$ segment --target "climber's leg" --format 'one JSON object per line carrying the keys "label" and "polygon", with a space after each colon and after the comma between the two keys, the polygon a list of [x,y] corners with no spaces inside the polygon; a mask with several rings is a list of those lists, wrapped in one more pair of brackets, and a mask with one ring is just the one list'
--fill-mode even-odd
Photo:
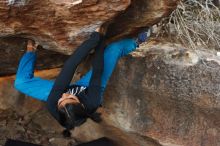
{"label": "climber's leg", "polygon": [[[130,39],[125,39],[127,40],[124,40],[111,44],[106,47],[104,54],[104,69],[102,75],[102,80],[101,85],[103,89],[102,93],[103,92],[112,73],[117,63],[120,58],[126,55],[132,51],[136,48],[136,44],[134,40]],[[75,83],[76,85],[87,86],[89,85],[89,83],[92,73],[92,69],[78,81]],[[129,46],[124,46],[125,44]],[[114,44],[118,43],[117,44],[117,45]]]}
{"label": "climber's leg", "polygon": [[[118,48],[114,48],[110,46],[109,46],[105,49],[104,56],[104,69],[102,75],[102,83],[101,85],[103,89],[103,92],[111,75],[122,53],[122,49]],[[92,74],[92,68],[90,71],[85,74],[82,78],[75,83],[74,84],[82,86],[88,86],[89,84],[90,79]]]}

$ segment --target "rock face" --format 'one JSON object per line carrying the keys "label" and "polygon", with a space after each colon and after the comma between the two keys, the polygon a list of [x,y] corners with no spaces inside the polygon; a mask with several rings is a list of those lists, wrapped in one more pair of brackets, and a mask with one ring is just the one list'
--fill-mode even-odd
{"label": "rock face", "polygon": [[179,1],[180,0],[132,0],[131,5],[122,13],[115,18],[114,17],[114,22],[110,25],[109,30],[108,34],[107,32],[108,37],[113,37],[113,39],[118,39],[125,36],[129,36],[136,35],[137,32],[141,31],[141,28],[147,26],[152,26],[152,25],[157,23],[163,18],[169,15],[176,7]]}
{"label": "rock face", "polygon": [[133,33],[141,27],[151,25],[158,22],[163,17],[168,15],[176,7],[178,0],[104,0],[106,1],[90,0],[40,0],[1,0],[0,3],[0,37],[10,36],[14,36],[31,38],[39,42],[44,48],[64,53],[70,53],[84,40],[88,37],[88,35],[103,23],[111,20],[114,18],[108,34],[109,38],[116,37],[121,37],[125,35]]}
{"label": "rock face", "polygon": [[[27,39],[20,38],[16,37],[8,37],[6,38],[0,38],[0,76],[11,75],[9,74],[14,74],[16,73],[19,62],[26,49],[26,45]],[[37,52],[37,56],[36,69],[38,70],[54,68],[60,67],[64,64],[62,63],[69,57],[66,55],[64,55],[56,52],[43,49],[40,47],[39,47]]]}
{"label": "rock face", "polygon": [[120,127],[126,131],[137,133],[143,136],[151,137],[159,141],[160,144],[166,146],[178,145],[185,146],[218,146],[220,143],[220,94],[219,96],[220,88],[220,58],[216,56],[216,52],[200,51],[193,52],[183,48],[182,46],[164,45],[156,44],[158,45],[149,46],[140,52],[136,52],[131,56],[124,58],[119,62],[118,67],[111,79],[105,95],[105,108],[110,111],[109,115],[117,127]]}
{"label": "rock face", "polygon": [[[38,42],[43,48],[68,54],[72,53],[76,47],[90,35],[92,31],[93,31],[103,23],[111,20],[113,24],[109,25],[108,38],[112,40],[120,38],[127,35],[133,35],[144,26],[149,26],[158,22],[163,17],[168,15],[176,7],[178,0],[116,0],[107,0],[103,1],[93,0],[34,0],[0,0],[0,65],[0,76],[11,74],[15,74],[19,59],[24,52],[27,38],[33,39]],[[64,55],[59,55],[53,52],[43,51],[39,51],[38,63],[37,64],[37,69],[44,69],[60,67],[66,59]]]}
{"label": "rock face", "polygon": [[[107,124],[97,125],[89,120],[85,125],[75,129],[73,136],[76,141],[81,142],[87,141],[106,136],[121,142],[122,146],[132,145],[157,146],[219,146],[220,132],[220,98],[219,94],[220,76],[220,58],[216,56],[216,52],[208,51],[199,51],[193,52],[178,45],[158,43],[151,42],[146,46],[142,47],[131,55],[120,60],[118,65],[110,80],[104,96],[104,112],[103,116]],[[13,105],[19,109],[17,112],[22,115],[29,114],[33,119],[34,125],[30,124],[31,130],[37,129],[33,127],[41,127],[39,131],[44,131],[37,134],[39,143],[45,143],[42,139],[46,134],[52,143],[60,142],[59,135],[62,130],[51,117],[48,117],[48,113],[42,107],[41,103],[17,93],[12,87],[13,77],[0,80],[0,89],[1,102],[0,107],[10,108]],[[51,70],[43,72],[39,72],[39,75],[45,78],[54,78],[60,70]],[[34,142],[32,139],[25,140]],[[52,123],[49,125],[43,122]],[[63,139],[68,144],[68,140]],[[32,135],[36,132],[31,131]],[[53,129],[50,125],[53,125]]]}

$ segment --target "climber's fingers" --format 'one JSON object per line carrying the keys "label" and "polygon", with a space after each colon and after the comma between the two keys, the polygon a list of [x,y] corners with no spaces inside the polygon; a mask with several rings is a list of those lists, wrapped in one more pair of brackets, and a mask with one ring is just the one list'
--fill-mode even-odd
{"label": "climber's fingers", "polygon": [[33,48],[34,41],[32,40],[28,40],[27,43],[27,48]]}
{"label": "climber's fingers", "polygon": [[37,47],[38,47],[39,43],[29,39],[27,42],[27,51],[36,51]]}

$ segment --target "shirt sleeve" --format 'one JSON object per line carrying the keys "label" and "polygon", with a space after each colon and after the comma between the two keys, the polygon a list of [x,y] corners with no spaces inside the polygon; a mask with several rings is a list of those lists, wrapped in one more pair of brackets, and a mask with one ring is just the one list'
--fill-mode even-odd
{"label": "shirt sleeve", "polygon": [[136,50],[137,46],[136,41],[133,39],[125,39],[120,42],[122,47],[123,47],[122,54],[121,58],[122,57],[125,56],[132,52],[132,51]]}
{"label": "shirt sleeve", "polygon": [[21,83],[15,83],[14,86],[16,89],[22,93],[28,95],[26,96],[30,96],[38,100],[45,101],[47,101],[48,96],[54,83],[53,81],[48,80],[37,77],[34,77],[30,79]]}

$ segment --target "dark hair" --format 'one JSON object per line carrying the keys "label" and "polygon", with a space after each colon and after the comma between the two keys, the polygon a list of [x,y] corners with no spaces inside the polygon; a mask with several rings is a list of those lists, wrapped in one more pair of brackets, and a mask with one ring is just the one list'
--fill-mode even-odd
{"label": "dark hair", "polygon": [[101,114],[95,112],[89,115],[80,103],[77,104],[67,104],[63,107],[58,110],[60,118],[60,124],[66,128],[63,132],[63,136],[66,137],[70,137],[71,135],[70,129],[71,130],[72,130],[77,126],[83,125],[84,121],[85,123],[87,118],[91,118],[93,121],[97,122],[101,122]]}

